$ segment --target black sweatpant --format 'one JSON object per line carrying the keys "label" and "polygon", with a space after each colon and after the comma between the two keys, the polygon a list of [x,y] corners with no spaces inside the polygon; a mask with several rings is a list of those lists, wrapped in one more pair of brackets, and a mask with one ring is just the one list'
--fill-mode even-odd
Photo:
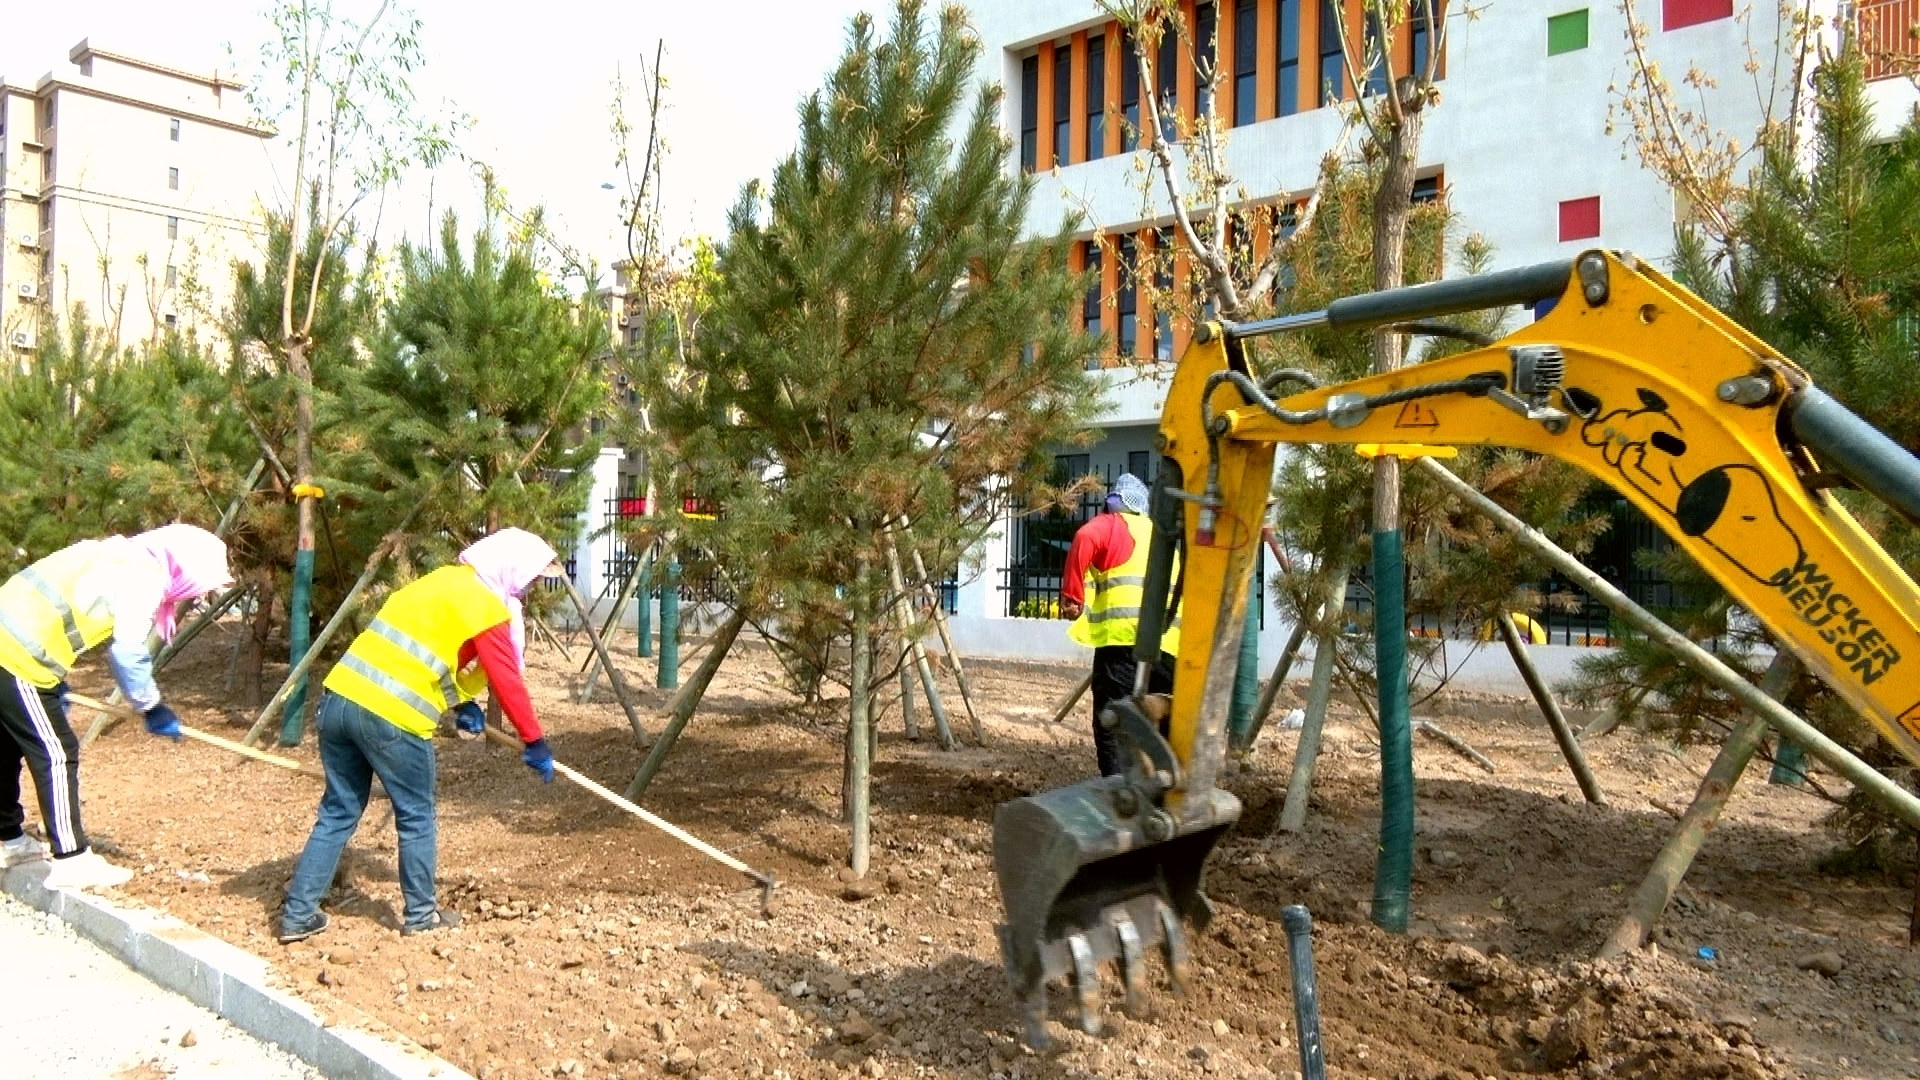
{"label": "black sweatpant", "polygon": [[[1106,730],[1099,724],[1099,717],[1109,702],[1126,698],[1133,692],[1137,666],[1132,645],[1111,645],[1095,647],[1090,690],[1093,700],[1093,731],[1099,770],[1104,777],[1123,773],[1123,741],[1117,731]],[[1149,672],[1148,693],[1171,694],[1173,656],[1163,652]]]}
{"label": "black sweatpant", "polygon": [[88,845],[81,824],[78,741],[67,719],[63,703],[65,685],[43,689],[0,668],[0,841],[20,837],[25,816],[20,800],[20,771],[23,760],[31,772],[50,846],[56,858],[83,852]]}

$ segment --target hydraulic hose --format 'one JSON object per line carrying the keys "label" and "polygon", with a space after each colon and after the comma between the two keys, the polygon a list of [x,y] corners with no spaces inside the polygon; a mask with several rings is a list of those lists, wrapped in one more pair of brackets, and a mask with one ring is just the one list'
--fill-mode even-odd
{"label": "hydraulic hose", "polygon": [[1859,486],[1915,524],[1920,524],[1920,458],[1855,414],[1825,392],[1809,385],[1793,394],[1785,404],[1792,433]]}

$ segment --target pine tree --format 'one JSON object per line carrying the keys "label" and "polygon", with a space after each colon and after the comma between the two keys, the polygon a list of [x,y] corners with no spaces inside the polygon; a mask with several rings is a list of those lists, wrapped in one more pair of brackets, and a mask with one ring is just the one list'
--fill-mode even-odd
{"label": "pine tree", "polygon": [[902,0],[884,40],[865,14],[853,19],[846,52],[824,86],[803,104],[797,151],[777,165],[769,188],[749,185],[731,214],[714,298],[682,384],[652,379],[658,424],[681,464],[665,497],[696,496],[720,508],[717,520],[683,522],[686,542],[706,553],[756,619],[777,612],[780,627],[820,626],[855,641],[849,733],[852,866],[864,873],[867,856],[864,771],[875,664],[890,605],[886,554],[894,529],[908,524],[930,563],[952,565],[993,526],[1011,490],[1046,473],[1039,447],[1080,430],[1093,402],[1082,370],[1093,343],[1062,319],[1085,286],[1067,271],[1067,232],[1027,244],[1020,239],[1032,182],[1002,171],[1011,147],[997,127],[999,89],[974,89],[979,49],[960,8],[946,7],[930,27],[918,0]]}
{"label": "pine tree", "polygon": [[[605,324],[589,304],[566,297],[543,281],[527,238],[499,238],[488,221],[463,248],[457,218],[450,213],[443,220],[436,245],[403,246],[397,294],[374,341],[359,410],[367,418],[367,449],[378,462],[378,489],[411,502],[432,488],[442,500],[414,520],[422,536],[449,530],[457,543],[499,525],[516,525],[559,541],[571,528],[583,500],[598,440],[575,431],[607,397],[597,366],[609,347]],[[436,483],[454,468],[464,469],[472,486]]]}
{"label": "pine tree", "polygon": [[[305,375],[287,364],[280,329],[291,236],[287,217],[269,217],[264,255],[259,263],[236,262],[233,305],[228,327],[230,358],[227,369],[231,397],[254,441],[251,457],[269,455],[274,464],[267,487],[279,497],[250,499],[229,547],[236,579],[254,584],[261,595],[241,676],[240,703],[255,708],[264,700],[261,682],[268,645],[280,600],[292,595],[299,522],[286,510],[297,474],[295,453],[302,425],[299,403],[304,394],[309,404],[312,453],[319,466],[312,480],[330,496],[316,500],[315,576],[312,615],[323,619],[337,607],[377,542],[404,512],[388,505],[365,506],[368,491],[379,491],[360,386],[364,364],[359,354],[378,314],[372,284],[351,270],[349,236],[327,237],[312,223],[293,263],[292,290],[315,304],[315,316],[303,346]],[[363,252],[362,267],[375,264],[375,252]]]}
{"label": "pine tree", "polygon": [[219,367],[193,342],[174,335],[115,353],[81,310],[74,311],[61,332],[49,335],[23,366],[0,368],[0,532],[13,541],[0,556],[6,574],[52,551],[85,538],[138,531],[179,519],[211,526],[240,481],[233,462],[248,437],[228,405]]}
{"label": "pine tree", "polygon": [[[1815,70],[1812,154],[1803,154],[1785,127],[1766,135],[1761,164],[1727,216],[1729,237],[1718,244],[1689,229],[1678,237],[1677,276],[1702,296],[1810,371],[1815,383],[1910,450],[1920,451],[1920,406],[1911,389],[1920,378],[1920,238],[1911,225],[1920,200],[1920,119],[1911,117],[1889,142],[1876,137],[1860,54],[1850,47]],[[1727,697],[1705,686],[1667,650],[1632,637],[1616,653],[1582,662],[1576,686],[1580,701],[1612,704],[1641,723],[1688,736],[1698,731],[1716,732],[1737,722],[1739,710]],[[1753,651],[1771,641],[1750,619],[1737,618],[1729,597],[1682,555],[1669,554],[1663,560],[1684,601],[1659,614],[1757,679],[1763,662]],[[1784,700],[1869,761],[1891,770],[1907,767],[1857,715],[1816,679],[1803,676],[1790,687]],[[1841,818],[1851,840],[1846,858],[1873,866],[1912,846],[1887,843],[1899,830],[1865,800],[1854,797]],[[1870,499],[1843,490],[1837,493],[1911,574],[1920,569],[1920,534]]]}

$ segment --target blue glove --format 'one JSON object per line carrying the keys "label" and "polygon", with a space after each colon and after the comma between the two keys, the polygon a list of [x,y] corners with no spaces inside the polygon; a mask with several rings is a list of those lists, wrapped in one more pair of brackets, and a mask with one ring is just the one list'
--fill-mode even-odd
{"label": "blue glove", "polygon": [[553,757],[545,739],[541,738],[525,744],[522,757],[523,762],[541,776],[543,782],[551,783],[554,777],[554,764]]}
{"label": "blue glove", "polygon": [[145,711],[144,716],[146,729],[150,734],[169,738],[177,742],[183,737],[181,725],[177,716],[172,709],[162,702]]}
{"label": "blue glove", "polygon": [[454,709],[454,721],[457,729],[462,732],[474,735],[484,734],[485,726],[485,712],[475,701],[465,701]]}

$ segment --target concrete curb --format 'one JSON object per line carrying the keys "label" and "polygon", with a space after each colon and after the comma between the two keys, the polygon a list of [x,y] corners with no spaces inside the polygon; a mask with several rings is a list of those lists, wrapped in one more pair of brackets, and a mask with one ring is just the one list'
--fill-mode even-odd
{"label": "concrete curb", "polygon": [[6,893],[37,909],[57,917],[150,980],[214,1012],[255,1037],[284,1048],[332,1080],[473,1080],[472,1076],[398,1034],[379,1035],[349,1027],[331,1026],[305,1002],[269,985],[270,967],[267,961],[197,929],[168,914],[144,908],[127,908],[88,893],[46,889],[42,883],[50,864],[42,860],[8,869],[0,880]]}

